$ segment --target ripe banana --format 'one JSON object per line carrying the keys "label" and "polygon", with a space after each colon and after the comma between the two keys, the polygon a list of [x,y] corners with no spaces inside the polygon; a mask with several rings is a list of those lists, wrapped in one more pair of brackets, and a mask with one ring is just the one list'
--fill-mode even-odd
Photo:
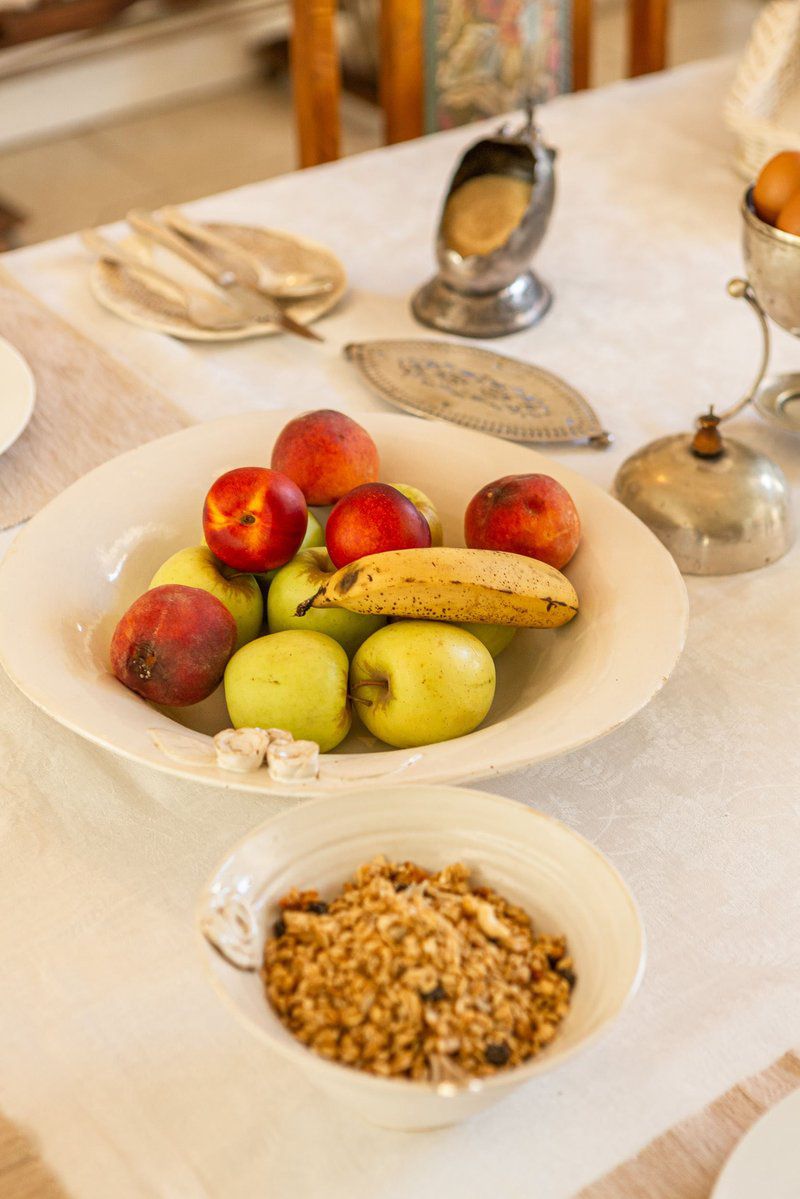
{"label": "ripe banana", "polygon": [[466,621],[551,629],[567,623],[578,612],[578,597],[570,581],[556,569],[540,561],[512,553],[451,547],[433,547],[392,551],[366,556],[345,566],[331,576],[318,592],[296,608],[299,617],[312,607],[340,607],[357,613],[386,615],[455,622]]}

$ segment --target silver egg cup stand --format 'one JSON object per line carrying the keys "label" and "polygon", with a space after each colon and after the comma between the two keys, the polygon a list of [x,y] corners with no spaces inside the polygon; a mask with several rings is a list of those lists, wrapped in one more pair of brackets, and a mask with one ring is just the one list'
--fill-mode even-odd
{"label": "silver egg cup stand", "polygon": [[[751,187],[746,192],[741,209],[743,221],[743,250],[753,304],[761,311],[767,357],[769,350],[769,334],[764,315],[769,316],[779,327],[800,338],[800,239],[776,229],[760,220],[755,211]],[[800,435],[800,371],[773,377],[759,383],[753,398],[754,405],[765,418],[785,431]]]}

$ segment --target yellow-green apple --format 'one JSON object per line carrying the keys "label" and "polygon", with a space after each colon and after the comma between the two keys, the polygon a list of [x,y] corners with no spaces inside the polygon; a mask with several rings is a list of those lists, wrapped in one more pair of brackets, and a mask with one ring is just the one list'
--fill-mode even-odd
{"label": "yellow-green apple", "polygon": [[409,485],[394,483],[390,485],[409,499],[416,506],[427,522],[430,528],[432,546],[439,546],[443,545],[443,529],[438,513],[433,503],[426,494],[419,489]]}
{"label": "yellow-green apple", "polygon": [[120,619],[113,635],[110,650],[112,671],[125,686],[154,703],[175,707],[192,705],[208,697],[219,684],[236,642],[236,623],[224,603],[203,589],[176,584],[167,584],[146,592],[133,603]]}
{"label": "yellow-green apple", "polygon": [[235,620],[237,629],[237,649],[260,634],[263,622],[263,599],[257,582],[252,574],[240,572],[221,563],[205,544],[180,550],[169,558],[157,571],[150,583],[150,589],[167,584],[179,584],[202,589],[213,595],[223,603]]}
{"label": "yellow-green apple", "polygon": [[[317,518],[309,510],[306,532],[298,551],[298,553],[309,548],[324,546],[324,532]],[[281,568],[277,568],[267,572],[256,573],[256,577],[265,597],[272,581]]]}
{"label": "yellow-green apple", "polygon": [[330,637],[315,631],[287,630],[262,637],[247,644],[232,657],[225,671],[225,698],[233,727],[281,728],[290,731],[295,738],[316,741],[323,753],[331,750],[343,740],[350,728],[351,718],[348,697],[348,658],[342,647]]}
{"label": "yellow-green apple", "polygon": [[503,477],[483,487],[471,500],[466,510],[464,523],[465,543],[470,548],[498,550],[533,557],[560,570],[569,562],[578,547],[581,530],[579,515],[570,494],[556,479],[543,474],[523,474]]}
{"label": "yellow-green apple", "polygon": [[428,523],[414,504],[395,488],[381,483],[370,483],[354,488],[334,506],[326,525],[326,547],[335,567],[340,568],[363,556],[399,549],[428,547],[431,543],[431,532]]}
{"label": "yellow-green apple", "polygon": [[462,736],[474,730],[488,714],[494,695],[496,679],[494,662],[488,649],[473,634],[443,622],[409,621],[388,624],[366,640],[354,656],[350,672],[350,692],[363,722],[371,733],[386,743],[399,748],[415,747]]}
{"label": "yellow-green apple", "polygon": [[215,480],[206,497],[203,512],[203,527],[206,543],[215,555],[227,565],[249,572],[262,572],[282,566],[297,552],[307,530],[307,506],[302,492],[293,480],[278,471],[260,467],[240,467],[227,472]]}
{"label": "yellow-green apple", "polygon": [[513,626],[506,626],[502,625],[471,622],[459,622],[457,626],[477,637],[486,647],[494,658],[500,655],[509,645],[513,640],[518,630]]}
{"label": "yellow-green apple", "polygon": [[386,616],[355,614],[342,608],[310,609],[302,616],[297,615],[297,607],[316,593],[336,570],[324,548],[313,548],[301,552],[277,572],[270,587],[267,602],[268,626],[271,633],[292,629],[311,630],[327,634],[339,643],[350,658],[363,642],[386,623]]}

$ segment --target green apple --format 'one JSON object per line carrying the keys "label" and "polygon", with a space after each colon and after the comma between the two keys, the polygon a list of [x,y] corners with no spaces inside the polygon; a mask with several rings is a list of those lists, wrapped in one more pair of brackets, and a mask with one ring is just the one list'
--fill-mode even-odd
{"label": "green apple", "polygon": [[221,563],[205,544],[184,549],[171,556],[158,570],[151,581],[148,590],[166,584],[179,584],[195,587],[209,592],[222,602],[234,618],[237,628],[237,650],[260,634],[263,621],[263,598],[256,579],[252,574],[240,572]]}
{"label": "green apple", "polygon": [[[309,510],[308,515],[307,528],[302,542],[297,552],[299,553],[309,548],[324,546],[325,542],[323,529],[316,517]],[[255,577],[259,582],[262,592],[265,598],[271,584],[281,567],[262,573],[256,573]]]}
{"label": "green apple", "polygon": [[288,630],[261,637],[240,649],[229,661],[224,678],[225,697],[232,725],[237,728],[244,727],[280,728],[290,731],[296,739],[308,739],[318,743],[322,752],[330,751],[348,734],[351,719],[348,697],[348,658],[342,647],[331,638],[319,632]]}
{"label": "green apple", "polygon": [[479,639],[486,647],[494,658],[500,655],[510,644],[518,631],[516,627],[493,624],[465,622],[459,622],[456,627],[460,627]]}
{"label": "green apple", "polygon": [[392,487],[399,491],[414,504],[426,520],[430,528],[432,546],[439,546],[443,545],[443,530],[440,518],[433,503],[425,493],[411,485],[392,483]]}
{"label": "green apple", "polygon": [[324,548],[313,548],[301,552],[277,572],[268,592],[267,609],[269,630],[273,633],[289,629],[311,630],[327,634],[341,644],[350,659],[364,641],[386,623],[386,617],[353,613],[340,608],[311,609],[303,616],[296,616],[297,606],[316,592],[336,570]]}
{"label": "green apple", "polygon": [[487,715],[494,696],[496,679],[494,662],[487,648],[476,637],[462,629],[445,623],[407,620],[388,625],[368,638],[356,653],[350,669],[350,691],[362,720],[370,732],[384,742],[399,748],[417,747],[465,735],[475,729]]}

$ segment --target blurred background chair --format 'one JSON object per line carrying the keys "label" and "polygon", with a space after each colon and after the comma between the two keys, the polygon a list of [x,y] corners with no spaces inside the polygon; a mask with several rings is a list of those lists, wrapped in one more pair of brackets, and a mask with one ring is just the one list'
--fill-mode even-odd
{"label": "blurred background chair", "polygon": [[[515,108],[528,90],[541,99],[566,91],[582,89],[590,85],[592,0],[342,0],[344,15],[363,30],[362,44],[377,46],[376,68],[379,99],[384,113],[386,143],[397,142]],[[338,0],[293,0],[292,71],[300,166],[308,166],[336,159],[340,153],[340,106],[342,79],[337,33]],[[665,67],[669,0],[628,0],[628,73],[632,77]]]}

